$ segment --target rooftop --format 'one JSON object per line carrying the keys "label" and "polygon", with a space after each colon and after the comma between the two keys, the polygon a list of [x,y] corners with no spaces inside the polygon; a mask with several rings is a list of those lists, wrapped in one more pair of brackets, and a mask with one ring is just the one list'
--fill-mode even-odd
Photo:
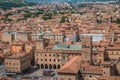
{"label": "rooftop", "polygon": [[103,34],[81,34],[81,36],[92,36],[92,41],[95,42],[101,42],[99,41],[103,40]]}
{"label": "rooftop", "polygon": [[69,61],[62,66],[58,71],[58,73],[70,73],[77,74],[77,72],[78,72],[80,68],[80,64],[81,58],[80,56],[76,56],[74,57]]}
{"label": "rooftop", "polygon": [[14,53],[9,56],[8,55],[6,59],[10,59],[8,58],[12,59],[15,59],[23,57],[28,55],[29,54],[31,53],[22,52],[20,53]]}
{"label": "rooftop", "polygon": [[54,45],[52,49],[55,50],[81,50],[82,46],[81,44],[76,44],[78,45],[74,44],[67,44],[59,43],[55,45]]}

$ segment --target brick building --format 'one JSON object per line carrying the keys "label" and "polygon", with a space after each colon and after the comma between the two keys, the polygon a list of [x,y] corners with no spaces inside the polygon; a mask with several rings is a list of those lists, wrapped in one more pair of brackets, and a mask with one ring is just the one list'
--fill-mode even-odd
{"label": "brick building", "polygon": [[31,53],[14,53],[9,56],[5,58],[5,66],[7,73],[22,73],[23,72],[31,66]]}

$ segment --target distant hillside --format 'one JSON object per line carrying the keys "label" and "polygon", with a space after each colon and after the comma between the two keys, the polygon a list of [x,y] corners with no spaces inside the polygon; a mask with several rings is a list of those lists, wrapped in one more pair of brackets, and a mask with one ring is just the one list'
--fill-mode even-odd
{"label": "distant hillside", "polygon": [[120,0],[117,1],[120,2]]}
{"label": "distant hillside", "polygon": [[113,0],[24,0],[24,1],[36,3],[53,3],[66,2],[91,2],[104,1],[102,2],[109,1],[115,1]]}
{"label": "distant hillside", "polygon": [[22,3],[22,0],[0,0],[0,2],[10,2],[18,4]]}
{"label": "distant hillside", "polygon": [[35,5],[32,3],[25,2],[22,0],[0,0],[0,8],[5,10],[8,9],[12,8],[13,7],[17,7],[28,6]]}

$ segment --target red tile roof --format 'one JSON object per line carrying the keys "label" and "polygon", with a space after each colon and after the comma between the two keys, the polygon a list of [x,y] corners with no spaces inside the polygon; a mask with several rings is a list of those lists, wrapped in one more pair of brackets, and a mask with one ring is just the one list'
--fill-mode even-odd
{"label": "red tile roof", "polygon": [[80,67],[81,57],[80,56],[76,56],[74,57],[69,61],[62,66],[58,71],[58,73],[70,73],[77,74],[78,70],[79,72]]}

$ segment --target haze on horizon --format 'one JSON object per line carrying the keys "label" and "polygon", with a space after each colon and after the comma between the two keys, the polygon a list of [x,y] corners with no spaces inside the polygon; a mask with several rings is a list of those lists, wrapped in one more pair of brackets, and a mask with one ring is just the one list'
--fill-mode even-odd
{"label": "haze on horizon", "polygon": [[100,2],[113,1],[117,1],[115,0],[24,0],[24,1],[37,3],[53,3],[66,2]]}

